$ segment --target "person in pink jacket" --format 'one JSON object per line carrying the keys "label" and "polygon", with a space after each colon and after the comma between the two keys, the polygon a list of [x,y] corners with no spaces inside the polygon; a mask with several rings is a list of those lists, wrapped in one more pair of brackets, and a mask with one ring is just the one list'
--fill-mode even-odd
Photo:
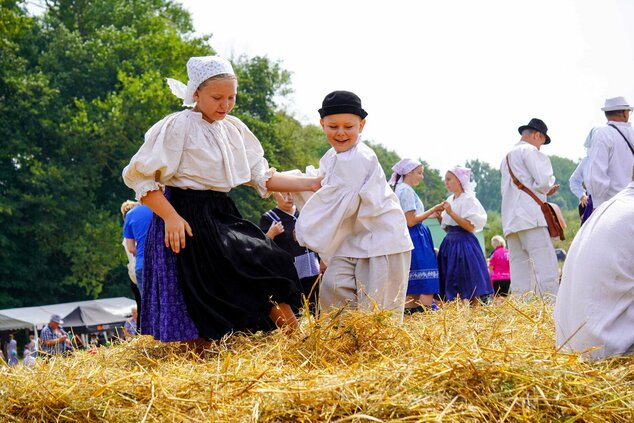
{"label": "person in pink jacket", "polygon": [[510,266],[508,256],[508,251],[506,247],[506,243],[503,237],[499,235],[494,235],[491,240],[491,244],[494,249],[489,260],[489,267],[494,290],[494,295],[497,297],[505,297],[509,295],[511,281],[510,278]]}

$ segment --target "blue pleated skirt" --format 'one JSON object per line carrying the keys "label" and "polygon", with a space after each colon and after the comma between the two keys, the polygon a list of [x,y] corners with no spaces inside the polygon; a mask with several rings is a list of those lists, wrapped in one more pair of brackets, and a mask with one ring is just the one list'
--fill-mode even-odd
{"label": "blue pleated skirt", "polygon": [[490,295],[494,292],[483,252],[475,235],[457,226],[449,226],[447,234],[439,248],[438,258],[441,298],[448,300],[453,300],[457,298],[468,299]]}
{"label": "blue pleated skirt", "polygon": [[431,294],[436,294],[440,292],[439,287],[439,280],[438,263],[434,249],[433,242],[430,230],[424,223],[421,223],[409,228],[409,232],[414,246],[411,256],[411,263],[407,293],[408,295]]}

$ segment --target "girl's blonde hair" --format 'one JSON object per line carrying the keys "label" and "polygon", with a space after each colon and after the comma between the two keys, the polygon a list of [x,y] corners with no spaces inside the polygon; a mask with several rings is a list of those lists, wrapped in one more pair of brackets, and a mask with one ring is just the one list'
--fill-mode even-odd
{"label": "girl's blonde hair", "polygon": [[496,248],[500,246],[506,247],[506,243],[503,237],[499,235],[494,235],[491,240],[491,244],[493,248]]}
{"label": "girl's blonde hair", "polygon": [[237,77],[235,75],[227,73],[221,73],[223,74],[218,74],[211,77],[207,79],[200,84],[197,89],[199,90],[202,89],[209,83],[216,80],[227,79],[232,79],[237,81]]}

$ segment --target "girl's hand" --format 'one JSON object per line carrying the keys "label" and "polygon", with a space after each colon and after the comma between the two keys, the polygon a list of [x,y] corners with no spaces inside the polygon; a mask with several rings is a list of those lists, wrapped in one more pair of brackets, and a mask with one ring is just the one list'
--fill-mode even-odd
{"label": "girl's hand", "polygon": [[442,212],[444,209],[444,204],[442,203],[440,203],[436,205],[431,209],[435,212],[438,213],[442,213]]}
{"label": "girl's hand", "polygon": [[580,200],[580,204],[584,207],[586,207],[588,203],[588,196],[584,194],[581,198]]}
{"label": "girl's hand", "polygon": [[448,214],[452,212],[452,208],[451,205],[448,201],[444,201],[442,204],[443,210],[447,212]]}
{"label": "girl's hand", "polygon": [[193,237],[193,233],[191,228],[187,221],[183,219],[180,215],[175,214],[164,220],[165,224],[165,245],[167,248],[171,248],[174,253],[179,253],[181,249],[185,248],[186,244],[186,234]]}

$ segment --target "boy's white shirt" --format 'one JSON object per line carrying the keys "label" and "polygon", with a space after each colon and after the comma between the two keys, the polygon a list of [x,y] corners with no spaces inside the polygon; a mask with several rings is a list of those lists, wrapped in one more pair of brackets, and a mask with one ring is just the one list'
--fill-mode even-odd
{"label": "boy's white shirt", "polygon": [[319,169],[307,168],[307,174],[317,174],[324,176],[321,189],[315,193],[301,193],[293,197],[301,211],[296,227],[296,238],[299,243],[319,253],[326,262],[331,258],[336,256],[356,258],[366,258],[405,252],[413,249],[404,214],[396,196],[387,183],[385,175],[373,150],[360,141],[347,151],[337,154],[332,147],[321,159]]}

